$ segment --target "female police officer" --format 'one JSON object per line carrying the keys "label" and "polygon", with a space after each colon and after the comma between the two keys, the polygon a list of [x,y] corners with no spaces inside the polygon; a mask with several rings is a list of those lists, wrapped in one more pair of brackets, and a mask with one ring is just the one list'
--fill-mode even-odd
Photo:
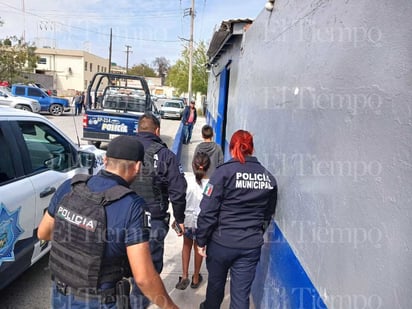
{"label": "female police officer", "polygon": [[197,241],[199,253],[206,257],[207,268],[209,273],[206,299],[199,308],[215,309],[220,307],[223,299],[226,280],[229,269],[231,276],[231,301],[230,308],[249,309],[249,296],[257,264],[260,258],[261,248],[263,241],[263,234],[275,210],[277,195],[277,187],[275,178],[252,155],[254,149],[252,136],[248,131],[239,130],[233,134],[229,147],[233,158],[217,168],[205,189],[200,206],[201,210],[197,221],[198,227]]}

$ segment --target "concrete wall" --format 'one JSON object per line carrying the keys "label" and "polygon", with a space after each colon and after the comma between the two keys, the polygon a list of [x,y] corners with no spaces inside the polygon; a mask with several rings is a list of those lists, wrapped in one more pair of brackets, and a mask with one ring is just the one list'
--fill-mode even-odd
{"label": "concrete wall", "polygon": [[[277,177],[279,185],[279,197],[275,223],[269,233],[255,283],[254,298],[260,308],[345,308],[406,308],[410,306],[412,226],[411,222],[412,180],[412,74],[411,70],[412,46],[412,2],[408,0],[353,1],[301,0],[276,0],[274,12],[263,10],[246,34],[239,60],[239,69],[236,81],[231,80],[227,127],[228,137],[240,127],[254,133],[256,155]],[[211,74],[208,93],[209,111],[212,123],[216,112],[213,99],[218,91],[218,79]],[[294,283],[292,278],[306,275],[313,287]],[[297,263],[280,260],[278,256],[286,256]],[[256,289],[256,280],[261,287],[264,281],[263,292]],[[291,250],[285,255],[281,250]]]}

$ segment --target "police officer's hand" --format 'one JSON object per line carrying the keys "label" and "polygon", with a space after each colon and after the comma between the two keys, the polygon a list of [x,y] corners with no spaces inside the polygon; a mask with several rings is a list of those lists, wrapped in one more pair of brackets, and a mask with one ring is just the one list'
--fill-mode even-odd
{"label": "police officer's hand", "polygon": [[206,252],[206,246],[204,247],[199,247],[198,245],[197,249],[199,254],[200,255],[204,257],[207,257]]}

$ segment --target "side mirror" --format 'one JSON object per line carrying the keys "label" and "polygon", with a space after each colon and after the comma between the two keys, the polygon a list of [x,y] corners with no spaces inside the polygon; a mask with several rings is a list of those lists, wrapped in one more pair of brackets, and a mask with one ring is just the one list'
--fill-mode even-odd
{"label": "side mirror", "polygon": [[88,152],[83,151],[79,151],[78,156],[79,154],[79,161],[80,167],[85,168],[87,168],[89,172],[89,174],[93,174],[93,168],[95,167],[96,163],[96,159],[95,154]]}

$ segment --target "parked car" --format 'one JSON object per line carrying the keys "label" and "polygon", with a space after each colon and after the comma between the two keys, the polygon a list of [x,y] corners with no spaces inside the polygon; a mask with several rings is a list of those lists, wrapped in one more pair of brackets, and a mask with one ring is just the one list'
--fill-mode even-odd
{"label": "parked car", "polygon": [[38,100],[41,106],[41,112],[48,112],[53,115],[59,116],[63,114],[63,112],[67,112],[71,110],[70,104],[68,99],[50,96],[40,88],[27,85],[17,84],[12,84],[11,91],[14,95],[26,97]]}
{"label": "parked car", "polygon": [[185,106],[182,100],[167,100],[169,101],[165,101],[162,105],[160,109],[160,112],[161,118],[168,118],[179,119],[179,121],[182,117]]}
{"label": "parked car", "polygon": [[32,112],[39,113],[41,108],[40,104],[37,100],[18,96],[16,96],[11,93],[9,88],[2,86],[0,86],[0,105],[8,106],[14,108],[20,109]]}
{"label": "parked car", "polygon": [[0,147],[1,151],[0,170],[0,290],[7,285],[35,263],[50,250],[50,242],[40,241],[37,237],[37,229],[43,215],[56,189],[62,182],[78,173],[95,174],[102,166],[104,152],[89,145],[84,146],[89,150],[82,150],[51,122],[42,115],[5,107],[0,107]]}

